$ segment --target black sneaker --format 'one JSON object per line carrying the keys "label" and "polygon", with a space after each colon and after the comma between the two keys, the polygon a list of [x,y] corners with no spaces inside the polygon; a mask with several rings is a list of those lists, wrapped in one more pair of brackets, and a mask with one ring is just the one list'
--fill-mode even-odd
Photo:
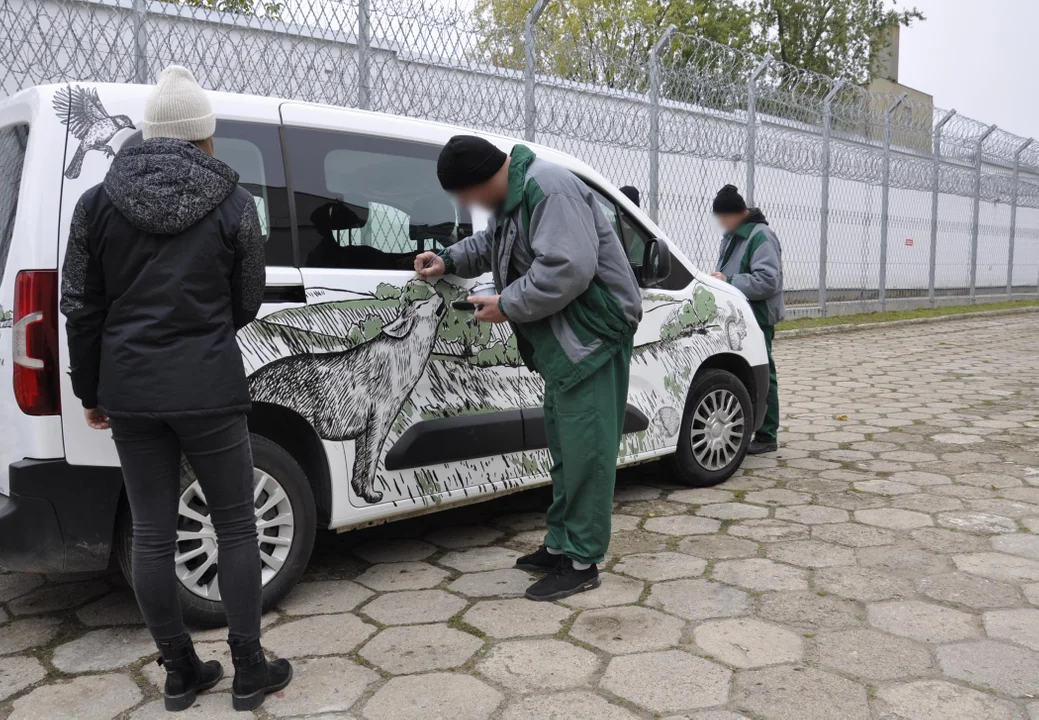
{"label": "black sneaker", "polygon": [[747,455],[758,455],[778,451],[778,441],[765,442],[754,439],[750,443],[747,450]]}
{"label": "black sneaker", "polygon": [[553,554],[549,553],[545,545],[541,545],[536,552],[519,557],[516,561],[515,567],[522,570],[547,573],[553,571],[564,556],[561,554]]}
{"label": "black sneaker", "polygon": [[575,569],[571,559],[563,556],[559,563],[549,574],[527,589],[524,597],[537,601],[553,601],[599,587],[601,582],[595,563],[583,570]]}

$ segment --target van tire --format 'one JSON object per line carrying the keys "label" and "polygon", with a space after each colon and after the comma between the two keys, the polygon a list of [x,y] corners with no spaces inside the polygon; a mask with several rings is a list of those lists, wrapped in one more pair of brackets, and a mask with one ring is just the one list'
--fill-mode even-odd
{"label": "van tire", "polygon": [[[744,458],[753,433],[754,410],[749,393],[743,383],[732,373],[719,369],[708,369],[694,378],[688,393],[676,452],[671,458],[671,466],[674,473],[681,482],[691,487],[709,487],[724,482],[739,468]],[[698,459],[693,447],[693,427],[697,411],[712,393],[717,393],[707,402],[709,407],[715,398],[734,399],[742,413],[742,436],[738,448],[733,454],[724,457],[724,464],[718,467],[708,467]]]}
{"label": "van tire", "polygon": [[[292,543],[280,569],[262,588],[262,612],[269,612],[295,586],[306,568],[313,549],[316,530],[316,512],[312,489],[303,470],[288,452],[274,442],[255,434],[250,434],[254,467],[268,474],[280,484],[291,504],[293,520]],[[194,627],[219,627],[227,624],[222,602],[209,600],[193,592],[178,580],[179,598],[185,622]],[[116,556],[121,570],[129,585],[133,586],[131,567],[132,521],[128,503],[123,502],[116,528]],[[181,493],[187,490],[194,480],[185,459],[182,464]]]}

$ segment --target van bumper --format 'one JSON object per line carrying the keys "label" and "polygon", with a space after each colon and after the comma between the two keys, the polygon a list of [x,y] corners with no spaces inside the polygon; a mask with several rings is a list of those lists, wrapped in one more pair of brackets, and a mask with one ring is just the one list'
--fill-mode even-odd
{"label": "van bumper", "polygon": [[9,496],[0,496],[0,565],[7,570],[29,572],[62,572],[100,570],[108,566],[115,521],[122,485],[120,468],[69,465],[65,460],[23,460],[9,465]]}
{"label": "van bumper", "polygon": [[755,432],[760,428],[764,421],[767,407],[767,397],[770,384],[769,371],[769,364],[752,366],[753,388],[754,423],[753,427]]}

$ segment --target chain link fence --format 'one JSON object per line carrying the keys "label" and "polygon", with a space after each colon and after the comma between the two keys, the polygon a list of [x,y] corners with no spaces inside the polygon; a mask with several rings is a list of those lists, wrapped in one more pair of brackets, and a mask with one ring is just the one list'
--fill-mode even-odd
{"label": "chain link fence", "polygon": [[579,156],[617,184],[641,189],[645,209],[699,268],[713,269],[720,237],[708,213],[713,195],[724,183],[734,183],[765,212],[783,244],[787,300],[791,315],[871,310],[900,305],[1035,296],[1039,287],[1039,144],[907,96],[875,92],[668,28],[610,27],[576,37],[539,18],[546,5],[539,0],[529,14],[511,23],[485,12],[422,0],[295,0],[295,4],[230,0],[185,4],[136,0],[0,0],[0,96],[37,84],[71,81],[151,82],[168,63],[186,64],[209,89],[320,102],[436,120],[534,140]]}

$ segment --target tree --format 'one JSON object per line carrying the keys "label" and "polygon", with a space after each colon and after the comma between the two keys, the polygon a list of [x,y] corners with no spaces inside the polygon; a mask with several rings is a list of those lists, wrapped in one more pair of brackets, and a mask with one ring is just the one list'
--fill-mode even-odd
{"label": "tree", "polygon": [[283,3],[278,0],[262,0],[258,3],[251,0],[162,0],[171,4],[211,9],[223,12],[242,15],[257,16],[278,20],[284,7]]}
{"label": "tree", "polygon": [[[874,58],[886,45],[889,28],[925,19],[918,9],[897,10],[893,0],[616,0],[549,0],[538,24],[536,54],[539,70],[579,82],[593,82],[613,87],[642,90],[645,83],[644,67],[651,48],[668,25],[674,24],[679,31],[760,54],[768,51],[789,64],[833,76],[844,76],[865,83]],[[481,35],[481,59],[502,67],[518,69],[524,66],[523,25],[535,0],[477,0],[475,11]],[[682,62],[697,62],[698,56],[676,49]]]}
{"label": "tree", "polygon": [[915,8],[899,10],[894,2],[887,0],[760,0],[754,10],[758,34],[757,52],[768,51],[783,62],[833,77],[847,77],[861,83],[868,82],[876,56],[886,48],[891,27],[910,26],[913,22],[925,20],[923,14]]}

